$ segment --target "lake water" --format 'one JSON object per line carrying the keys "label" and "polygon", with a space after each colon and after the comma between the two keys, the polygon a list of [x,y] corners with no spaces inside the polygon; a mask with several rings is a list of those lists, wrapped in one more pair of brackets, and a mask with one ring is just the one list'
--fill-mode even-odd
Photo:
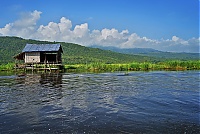
{"label": "lake water", "polygon": [[124,134],[135,133],[151,133],[155,134],[166,133],[175,133],[186,134],[199,133],[200,129],[199,88],[199,71],[155,71],[151,72],[129,72],[128,75],[123,72],[107,73],[66,73],[58,74],[54,73],[38,74],[28,74],[21,76],[10,74],[0,74],[0,134],[18,133],[20,134],[55,133],[82,133],[90,134],[99,133],[120,133]]}

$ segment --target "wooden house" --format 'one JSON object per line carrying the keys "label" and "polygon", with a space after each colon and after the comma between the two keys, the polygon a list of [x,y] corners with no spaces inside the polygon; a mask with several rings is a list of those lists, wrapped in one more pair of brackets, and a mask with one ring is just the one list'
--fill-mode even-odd
{"label": "wooden house", "polygon": [[24,60],[24,63],[27,64],[32,64],[36,63],[47,64],[45,63],[52,64],[61,64],[62,62],[62,55],[63,51],[61,45],[59,44],[26,44],[25,48],[21,51],[23,52],[19,54],[14,57],[15,59],[20,60]]}

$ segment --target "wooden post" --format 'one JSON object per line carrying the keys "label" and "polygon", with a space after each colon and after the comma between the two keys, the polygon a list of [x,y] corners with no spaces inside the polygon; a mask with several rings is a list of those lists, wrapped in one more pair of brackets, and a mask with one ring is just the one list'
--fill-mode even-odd
{"label": "wooden post", "polygon": [[16,58],[15,61],[15,73],[17,68]]}
{"label": "wooden post", "polygon": [[26,73],[26,63],[24,63],[24,70]]}
{"label": "wooden post", "polygon": [[49,63],[49,69],[51,73],[51,68]]}
{"label": "wooden post", "polygon": [[33,61],[32,63],[32,73],[34,68],[33,65]]}
{"label": "wooden post", "polygon": [[56,62],[58,65],[58,53],[57,51],[56,58]]}

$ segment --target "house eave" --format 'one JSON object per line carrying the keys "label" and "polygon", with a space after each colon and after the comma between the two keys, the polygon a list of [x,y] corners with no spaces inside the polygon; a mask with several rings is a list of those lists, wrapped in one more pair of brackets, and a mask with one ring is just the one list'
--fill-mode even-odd
{"label": "house eave", "polygon": [[12,57],[15,58],[17,60],[24,60],[24,58],[25,52],[21,52],[23,53],[20,53]]}

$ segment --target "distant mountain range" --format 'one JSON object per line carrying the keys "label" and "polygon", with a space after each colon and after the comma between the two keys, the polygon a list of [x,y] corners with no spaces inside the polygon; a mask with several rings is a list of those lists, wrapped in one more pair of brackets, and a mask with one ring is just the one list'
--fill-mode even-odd
{"label": "distant mountain range", "polygon": [[187,53],[183,52],[181,53],[169,52],[165,52],[157,50],[150,48],[127,48],[129,49],[123,48],[111,47],[95,46],[90,46],[93,48],[99,48],[104,50],[108,50],[120,53],[127,54],[139,55],[144,56],[148,56],[160,59],[170,59],[174,60],[172,59],[181,60],[198,60],[200,59],[199,55],[200,57],[199,53]]}

